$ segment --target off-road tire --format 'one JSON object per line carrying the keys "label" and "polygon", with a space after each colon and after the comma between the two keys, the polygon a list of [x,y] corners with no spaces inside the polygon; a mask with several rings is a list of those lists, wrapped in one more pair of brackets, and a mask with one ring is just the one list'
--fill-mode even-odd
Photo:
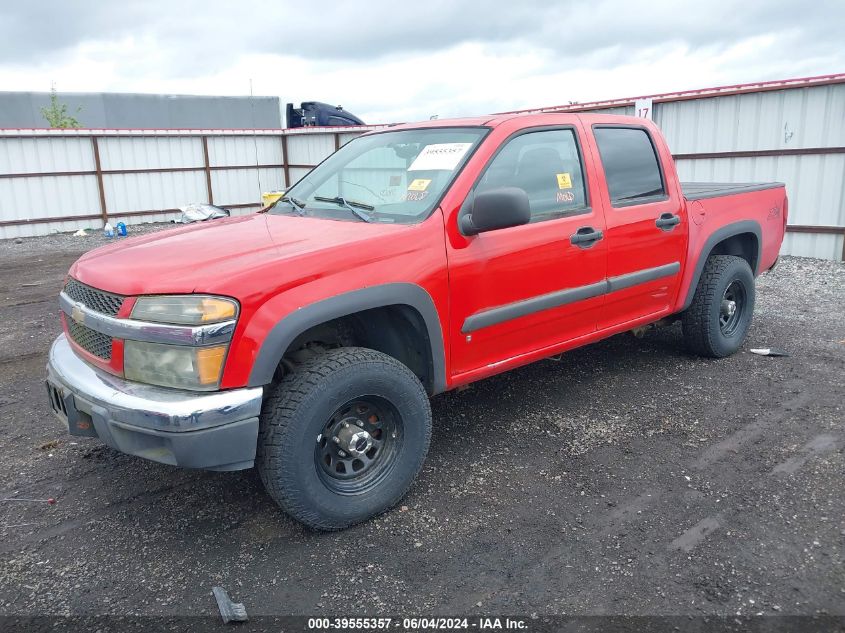
{"label": "off-road tire", "polygon": [[[691,304],[681,317],[684,339],[689,350],[698,355],[715,358],[721,358],[733,354],[740,348],[744,341],[751,323],[755,300],[755,283],[752,271],[747,261],[737,256],[715,255],[708,258],[698,284]],[[722,303],[726,290],[733,284],[739,284],[733,288],[740,289],[744,292],[743,305],[737,307],[741,312],[732,330],[725,332],[720,324],[722,314]]]}
{"label": "off-road tire", "polygon": [[[267,492],[287,514],[311,528],[328,531],[342,529],[380,514],[396,504],[407,492],[421,468],[429,448],[431,432],[431,412],[428,397],[421,382],[404,364],[389,356],[370,349],[350,347],[331,350],[305,362],[283,378],[265,400],[261,413],[256,466]],[[336,492],[327,484],[315,451],[325,425],[343,404],[360,397],[382,398],[401,419],[402,430],[391,469],[367,490],[352,494]]]}

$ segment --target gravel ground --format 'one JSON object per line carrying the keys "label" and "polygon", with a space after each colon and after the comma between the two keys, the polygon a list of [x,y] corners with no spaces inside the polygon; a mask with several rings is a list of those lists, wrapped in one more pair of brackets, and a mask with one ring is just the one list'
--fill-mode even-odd
{"label": "gravel ground", "polygon": [[[36,237],[29,237],[0,240],[0,258],[5,262],[7,257],[14,259],[24,252],[40,252],[45,255],[61,253],[74,255],[74,259],[84,252],[100,246],[124,239],[118,237],[106,238],[101,230],[85,229],[87,233],[86,237],[77,237],[68,232]],[[151,223],[128,226],[128,237],[132,237],[151,233],[181,225],[169,223]]]}
{"label": "gravel ground", "polygon": [[[49,413],[42,381],[48,344],[59,331],[55,296],[73,259],[105,238],[55,236],[0,242],[0,314],[9,326],[0,330],[0,497],[56,498],[57,504],[0,502],[0,615],[53,614],[215,615],[210,586],[222,585],[253,614],[516,614],[845,615],[845,397],[845,264],[789,257],[758,281],[758,305],[748,341],[742,352],[721,361],[697,359],[681,351],[679,326],[653,331],[640,340],[624,335],[481,382],[466,390],[433,398],[434,432],[429,460],[403,505],[372,521],[335,535],[312,533],[287,518],[269,501],[253,472],[213,473],[181,470],[112,452],[94,440],[68,437]],[[759,357],[749,347],[783,347],[791,357]]]}

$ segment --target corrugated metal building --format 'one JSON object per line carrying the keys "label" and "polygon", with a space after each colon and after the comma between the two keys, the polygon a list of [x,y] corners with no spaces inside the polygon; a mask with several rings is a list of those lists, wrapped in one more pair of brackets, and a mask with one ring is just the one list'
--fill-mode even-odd
{"label": "corrugated metal building", "polygon": [[[60,103],[67,105],[67,112],[87,128],[241,128],[245,129],[282,127],[280,97],[258,96],[219,96],[113,93],[62,93],[57,94]],[[40,128],[49,126],[40,109],[49,106],[51,92],[0,92],[0,128]]]}
{"label": "corrugated metal building", "polygon": [[[0,130],[0,238],[71,230],[116,217],[133,222],[173,218],[176,208],[190,202],[210,201],[248,213],[259,206],[261,192],[285,187],[303,177],[313,166],[350,139],[374,126],[355,128],[319,128],[288,130]],[[537,109],[529,112],[587,111],[632,114],[646,109],[663,130],[675,156],[682,181],[785,181],[790,199],[789,231],[782,253],[845,260],[845,74],[819,77],[725,87]]]}

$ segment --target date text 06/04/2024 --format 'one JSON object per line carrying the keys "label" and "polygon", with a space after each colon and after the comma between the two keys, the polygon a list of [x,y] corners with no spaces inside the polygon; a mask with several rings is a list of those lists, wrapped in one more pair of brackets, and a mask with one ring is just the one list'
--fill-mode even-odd
{"label": "date text 06/04/2024", "polygon": [[407,630],[466,630],[470,629],[485,630],[528,630],[526,619],[503,617],[454,618],[440,617],[380,618],[332,617],[334,618],[308,618],[307,629],[317,631],[344,630],[388,630],[392,629]]}

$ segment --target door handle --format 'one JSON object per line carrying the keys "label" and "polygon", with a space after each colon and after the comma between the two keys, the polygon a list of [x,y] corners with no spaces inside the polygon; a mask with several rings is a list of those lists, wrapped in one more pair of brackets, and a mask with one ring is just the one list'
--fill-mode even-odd
{"label": "door handle", "polygon": [[603,232],[592,227],[581,227],[575,233],[570,236],[570,243],[581,248],[588,248],[594,245],[595,243],[603,238]]}
{"label": "door handle", "polygon": [[656,220],[655,225],[663,231],[671,231],[676,225],[680,224],[681,220],[680,216],[668,212],[663,214]]}

